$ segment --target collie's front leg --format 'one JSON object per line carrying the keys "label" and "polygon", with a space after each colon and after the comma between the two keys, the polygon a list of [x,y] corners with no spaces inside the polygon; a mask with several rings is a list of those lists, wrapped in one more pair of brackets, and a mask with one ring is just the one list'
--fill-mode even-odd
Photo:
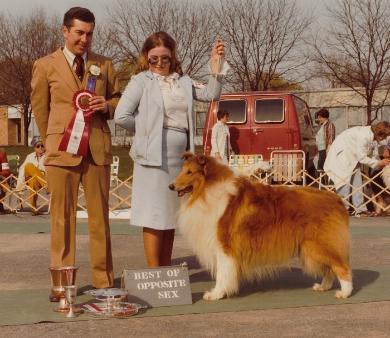
{"label": "collie's front leg", "polygon": [[235,261],[230,257],[226,255],[222,252],[217,254],[216,261],[216,283],[215,287],[211,290],[204,293],[203,299],[211,301],[220,299],[226,296],[229,296],[238,292],[239,285],[237,269]]}

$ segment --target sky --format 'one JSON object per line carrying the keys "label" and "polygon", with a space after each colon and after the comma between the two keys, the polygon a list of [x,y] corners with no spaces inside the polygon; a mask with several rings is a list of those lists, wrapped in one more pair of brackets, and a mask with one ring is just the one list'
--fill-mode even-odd
{"label": "sky", "polygon": [[45,9],[48,14],[55,12],[61,16],[70,8],[76,6],[86,7],[92,11],[97,19],[103,18],[106,12],[106,7],[115,0],[0,0],[0,9],[1,13],[8,12],[13,15],[24,15],[29,14],[32,10],[36,9],[41,8]]}
{"label": "sky", "polygon": [[[81,6],[90,9],[95,15],[97,19],[104,18],[107,11],[107,7],[116,0],[0,0],[0,13],[8,12],[13,15],[28,14],[33,10],[38,8],[42,8],[46,10],[48,14],[55,12],[61,16],[70,8],[74,6]],[[320,22],[325,17],[325,4],[331,4],[337,0],[297,0],[298,4],[306,8],[313,9],[316,17]]]}

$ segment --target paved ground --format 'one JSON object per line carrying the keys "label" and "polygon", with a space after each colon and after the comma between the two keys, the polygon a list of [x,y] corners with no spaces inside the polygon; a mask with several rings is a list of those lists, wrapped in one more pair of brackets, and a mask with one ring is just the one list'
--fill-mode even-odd
{"label": "paved ground", "polygon": [[[31,325],[9,326],[0,327],[0,337],[133,337],[390,337],[390,300],[364,303],[291,308],[251,311],[231,312],[140,318],[134,317],[123,320],[94,320],[64,323],[44,323]],[[48,222],[47,216],[32,217],[28,215],[8,215],[0,217],[0,249],[1,259],[0,290],[13,290],[42,289],[47,287],[49,275],[47,268],[48,260],[49,234],[46,229]],[[390,218],[353,218],[350,223],[354,234],[352,243],[351,264],[354,269],[367,269],[390,267]],[[135,268],[145,266],[141,236],[136,234],[124,235],[112,235],[115,272],[117,277],[125,266]],[[88,265],[88,236],[78,235],[78,263],[80,270],[77,279],[79,285],[88,285],[90,280]],[[191,259],[192,253],[181,236],[176,237],[174,249],[174,257]],[[18,230],[22,224],[28,230],[23,232]],[[114,221],[125,224],[127,222]]]}

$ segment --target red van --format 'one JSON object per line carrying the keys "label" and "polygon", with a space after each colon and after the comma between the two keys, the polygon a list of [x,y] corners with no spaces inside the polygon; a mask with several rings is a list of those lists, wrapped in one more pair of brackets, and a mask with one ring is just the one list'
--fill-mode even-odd
{"label": "red van", "polygon": [[222,94],[220,100],[211,103],[206,116],[203,138],[204,152],[209,155],[211,148],[211,129],[217,121],[217,110],[223,110],[229,112],[229,120],[228,124],[231,137],[231,145],[235,154],[262,154],[264,160],[269,160],[272,150],[302,150],[306,153],[307,167],[315,154],[315,136],[312,119],[306,102],[293,94],[285,92],[243,92],[237,93]]}

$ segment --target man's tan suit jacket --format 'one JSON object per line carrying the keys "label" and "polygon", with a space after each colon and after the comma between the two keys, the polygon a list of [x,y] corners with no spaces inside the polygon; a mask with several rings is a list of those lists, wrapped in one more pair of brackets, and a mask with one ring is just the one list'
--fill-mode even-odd
{"label": "man's tan suit jacket", "polygon": [[112,161],[111,134],[106,120],[113,118],[115,108],[120,96],[119,88],[115,77],[115,73],[111,60],[105,57],[89,52],[85,69],[83,81],[81,82],[69,65],[63,53],[62,47],[55,52],[36,61],[33,66],[32,89],[31,99],[32,109],[41,136],[44,140],[47,151],[45,165],[68,166],[76,166],[80,164],[82,157],[58,150],[61,139],[75,111],[73,103],[73,97],[76,91],[86,88],[89,67],[94,64],[100,66],[101,72],[97,80],[95,93],[99,96],[105,96],[108,104],[108,113],[96,112],[91,120],[89,135],[89,146],[94,162],[98,165],[109,165]]}

